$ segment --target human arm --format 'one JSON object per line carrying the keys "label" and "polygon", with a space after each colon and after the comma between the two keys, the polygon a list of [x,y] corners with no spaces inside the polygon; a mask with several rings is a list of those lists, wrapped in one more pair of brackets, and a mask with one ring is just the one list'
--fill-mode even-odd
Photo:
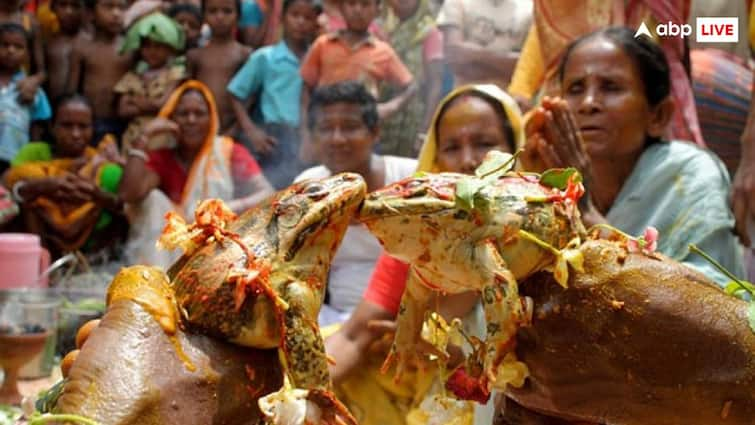
{"label": "human arm", "polygon": [[390,57],[387,63],[387,72],[386,77],[389,82],[403,89],[401,92],[388,101],[378,104],[378,113],[381,120],[383,120],[398,112],[418,91],[418,86],[410,72],[392,49],[390,51]]}
{"label": "human arm", "polygon": [[326,353],[335,361],[329,365],[331,379],[337,384],[355,368],[360,365],[365,353],[372,343],[376,341],[384,335],[384,330],[369,326],[370,322],[395,319],[395,314],[373,302],[363,299],[353,312],[350,317],[337,332],[324,341]]}
{"label": "human arm", "polygon": [[75,93],[80,91],[79,85],[81,80],[82,68],[84,59],[83,48],[81,45],[84,41],[80,38],[75,41],[72,49],[67,80],[65,87],[65,91],[68,93]]}
{"label": "human arm", "polygon": [[249,58],[236,73],[227,86],[227,90],[231,95],[232,106],[237,122],[246,136],[251,142],[256,153],[266,155],[272,153],[278,141],[267,134],[252,121],[247,111],[246,101],[258,93],[262,89],[265,75],[268,70],[268,66],[263,50],[249,57]]}
{"label": "human arm", "polygon": [[412,82],[408,86],[404,87],[403,91],[389,100],[378,104],[377,109],[380,120],[384,120],[399,112],[404,105],[417,93],[418,89],[416,83]]}
{"label": "human arm", "polygon": [[32,21],[32,26],[30,35],[32,51],[31,57],[33,74],[27,76],[18,82],[17,86],[19,93],[19,98],[23,104],[28,104],[33,102],[37,91],[46,80],[47,75],[46,70],[44,48],[41,37],[39,25],[35,18],[31,15],[27,15]]}
{"label": "human arm", "polygon": [[607,211],[610,206],[599,207],[591,195],[591,191],[595,189],[591,160],[586,151],[574,118],[566,102],[562,99],[545,97],[542,101],[542,105],[533,111],[525,127],[527,140],[524,152],[520,157],[523,166],[526,171],[541,172],[551,168],[561,168],[574,167],[581,173],[586,193],[582,196],[579,206],[583,222],[588,226],[608,222],[599,211]]}
{"label": "human arm", "polygon": [[502,51],[487,49],[470,42],[465,41],[461,30],[458,26],[452,25],[442,26],[444,38],[446,59],[455,74],[470,80],[482,80],[492,78],[509,80],[519,58],[519,52],[511,51]]}
{"label": "human arm", "polygon": [[122,179],[119,187],[118,196],[124,203],[136,203],[140,202],[148,195],[150,191],[158,187],[160,183],[160,179],[159,175],[147,166],[147,162],[144,151],[150,138],[161,133],[167,133],[178,134],[178,126],[172,121],[162,118],[157,118],[149,122],[145,127],[141,137],[135,141],[132,147],[135,153],[129,152]]}

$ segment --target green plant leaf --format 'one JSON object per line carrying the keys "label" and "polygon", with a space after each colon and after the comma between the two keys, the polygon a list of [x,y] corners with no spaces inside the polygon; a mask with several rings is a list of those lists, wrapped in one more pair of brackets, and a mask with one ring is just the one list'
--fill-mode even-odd
{"label": "green plant leaf", "polygon": [[755,292],[755,285],[749,282],[745,281],[730,281],[724,288],[724,292],[730,295],[736,296],[744,299],[746,294]]}
{"label": "green plant leaf", "polygon": [[748,311],[748,317],[749,325],[752,331],[755,333],[755,300],[751,300],[749,304]]}
{"label": "green plant leaf", "polygon": [[582,176],[576,168],[569,167],[571,168],[562,168],[546,170],[540,177],[540,183],[543,185],[555,188],[562,190],[566,189],[570,178],[574,175],[577,183],[582,181]]}
{"label": "green plant leaf", "polygon": [[455,198],[456,206],[460,208],[468,211],[474,208],[474,199],[477,192],[486,184],[483,180],[473,177],[467,177],[458,181],[456,185]]}
{"label": "green plant leaf", "polygon": [[419,178],[424,177],[428,175],[428,173],[424,171],[416,171],[413,175],[412,177],[417,178]]}
{"label": "green plant leaf", "polygon": [[495,150],[492,150],[487,153],[484,160],[477,168],[475,171],[475,175],[480,178],[491,177],[495,179],[506,173],[513,168],[515,156],[510,154]]}

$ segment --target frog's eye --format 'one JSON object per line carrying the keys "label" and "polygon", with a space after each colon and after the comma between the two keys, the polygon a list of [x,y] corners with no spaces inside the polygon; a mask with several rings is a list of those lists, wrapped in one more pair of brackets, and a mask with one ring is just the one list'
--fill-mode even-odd
{"label": "frog's eye", "polygon": [[318,184],[310,184],[305,188],[303,192],[307,194],[313,194],[321,192],[324,189],[322,185]]}

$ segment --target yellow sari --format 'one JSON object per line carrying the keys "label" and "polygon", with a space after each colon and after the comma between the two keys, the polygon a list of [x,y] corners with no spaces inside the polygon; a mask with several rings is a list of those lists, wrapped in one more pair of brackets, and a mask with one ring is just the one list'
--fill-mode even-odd
{"label": "yellow sari", "polygon": [[[97,148],[87,147],[80,158],[70,158],[43,160],[31,160],[10,168],[5,178],[7,187],[11,187],[18,182],[49,178],[60,177],[69,174],[74,174],[99,186],[103,171],[108,164],[122,164],[122,160],[118,153],[117,145],[114,138],[108,135],[98,144]],[[58,238],[54,238],[60,249],[64,252],[74,251],[82,247],[89,238],[97,223],[97,213],[103,210],[93,202],[71,203],[63,203],[44,197],[40,197],[29,203],[27,210],[40,217],[52,230],[66,229],[79,224],[85,225],[82,229],[73,239],[65,240]],[[88,220],[87,224],[82,222]]]}
{"label": "yellow sari", "polygon": [[[428,413],[420,407],[423,401],[440,391],[440,384],[437,380],[438,372],[437,368],[433,367],[404,374],[399,384],[394,382],[392,373],[381,374],[379,370],[386,353],[370,353],[365,354],[364,365],[353,372],[337,387],[338,396],[349,408],[361,425],[423,425],[428,423],[429,419]],[[488,84],[460,86],[450,93],[440,102],[431,123],[427,137],[420,152],[417,171],[432,172],[440,172],[436,162],[437,144],[436,124],[440,118],[440,111],[452,100],[460,96],[473,93],[480,93],[499,102],[507,115],[515,137],[516,146],[524,146],[524,135],[522,115],[515,100],[496,85]],[[445,425],[459,425],[488,424],[492,423],[492,400],[488,405],[478,407],[472,402],[465,402],[460,415]],[[481,309],[476,308],[464,318],[466,330],[473,335],[484,337],[484,321]],[[330,336],[337,328],[331,327],[322,330],[324,337]]]}

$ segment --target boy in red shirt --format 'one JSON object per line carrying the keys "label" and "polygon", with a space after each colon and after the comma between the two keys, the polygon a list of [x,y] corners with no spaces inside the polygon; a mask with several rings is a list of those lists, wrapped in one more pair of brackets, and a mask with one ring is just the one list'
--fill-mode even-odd
{"label": "boy in red shirt", "polygon": [[[304,84],[302,96],[302,115],[306,113],[310,92],[316,87],[349,80],[361,81],[372,94],[378,97],[378,86],[384,83],[394,84],[403,89],[398,95],[378,105],[378,112],[381,120],[399,111],[416,92],[416,85],[411,74],[398,57],[390,45],[378,39],[369,33],[369,26],[378,14],[379,0],[341,0],[340,6],[347,28],[337,32],[322,35],[315,41],[301,66],[301,73]],[[301,157],[306,161],[312,159],[311,148],[307,135],[303,134]],[[307,122],[304,115],[301,122]]]}

